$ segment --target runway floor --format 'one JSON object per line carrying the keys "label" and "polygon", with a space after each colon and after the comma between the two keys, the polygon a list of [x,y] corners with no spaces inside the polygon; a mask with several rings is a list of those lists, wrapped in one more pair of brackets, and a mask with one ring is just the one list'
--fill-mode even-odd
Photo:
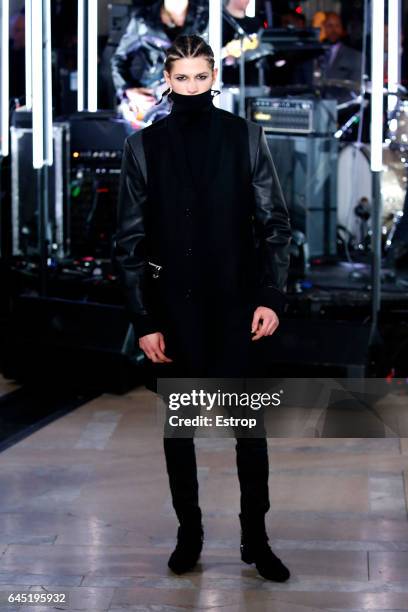
{"label": "runway floor", "polygon": [[[167,568],[167,560],[175,542],[177,522],[171,505],[154,395],[142,386],[122,396],[103,394],[51,422],[0,453],[0,592],[67,590],[69,597],[69,607],[0,605],[1,612],[56,609],[122,612],[199,610],[271,612],[408,611],[408,439],[269,439],[271,509],[266,518],[271,547],[291,569],[292,576],[285,585],[262,580],[254,567],[243,564],[239,555],[239,489],[236,473],[234,439],[195,439],[205,532],[204,550],[196,571],[177,577]],[[9,382],[0,381],[0,393],[10,392]]]}

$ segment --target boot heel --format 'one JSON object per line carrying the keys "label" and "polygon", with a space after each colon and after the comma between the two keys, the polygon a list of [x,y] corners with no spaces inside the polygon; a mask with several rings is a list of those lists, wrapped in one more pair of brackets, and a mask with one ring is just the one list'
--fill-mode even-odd
{"label": "boot heel", "polygon": [[244,546],[241,546],[241,560],[247,564],[251,564],[254,563],[254,558],[246,551]]}

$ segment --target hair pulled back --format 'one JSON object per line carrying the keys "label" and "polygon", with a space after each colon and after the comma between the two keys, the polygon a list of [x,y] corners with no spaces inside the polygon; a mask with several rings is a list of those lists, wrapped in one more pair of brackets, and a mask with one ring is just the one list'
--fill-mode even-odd
{"label": "hair pulled back", "polygon": [[[203,57],[207,60],[212,71],[214,70],[215,63],[213,50],[204,39],[197,35],[181,35],[176,38],[171,46],[167,50],[164,65],[164,69],[170,74],[174,62],[179,59]],[[170,93],[171,89],[169,87],[162,95],[160,100],[155,104],[160,104],[166,96]]]}

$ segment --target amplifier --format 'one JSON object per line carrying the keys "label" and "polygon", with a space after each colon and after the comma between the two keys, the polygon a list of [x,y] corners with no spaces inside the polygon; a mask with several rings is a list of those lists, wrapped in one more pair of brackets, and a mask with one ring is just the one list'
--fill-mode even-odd
{"label": "amplifier", "polygon": [[[37,175],[32,164],[32,123],[31,114],[22,111],[14,114],[13,124],[10,129],[11,139],[11,183],[12,219],[12,255],[30,256],[39,254],[39,222],[37,180]],[[60,257],[67,256],[69,249],[69,153],[69,125],[65,122],[53,122],[53,141],[54,163],[49,169],[48,178],[49,202],[48,209],[47,238],[53,255]]]}
{"label": "amplifier", "polygon": [[101,113],[93,114],[79,113],[70,117],[71,144],[71,170],[70,185],[71,197],[70,220],[70,241],[71,255],[75,257],[91,256],[110,259],[111,251],[111,240],[116,224],[117,206],[123,148],[125,139],[131,132],[127,123],[116,118],[113,113]]}
{"label": "amplifier", "polygon": [[261,124],[266,132],[293,134],[333,134],[337,128],[337,109],[335,100],[292,99],[282,98],[252,98],[248,104],[248,119]]}
{"label": "amplifier", "polygon": [[336,237],[337,211],[337,174],[338,140],[330,136],[283,134],[268,133],[267,138],[267,143],[273,157],[291,218],[292,229],[301,232],[305,238],[307,246],[307,258],[335,255],[337,250]]}

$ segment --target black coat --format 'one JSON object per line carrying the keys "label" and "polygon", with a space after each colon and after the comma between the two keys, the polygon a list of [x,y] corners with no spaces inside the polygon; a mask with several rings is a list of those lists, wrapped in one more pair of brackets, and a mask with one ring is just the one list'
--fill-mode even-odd
{"label": "black coat", "polygon": [[[186,171],[185,161],[177,153],[178,133],[171,115],[128,137],[125,143],[120,188],[117,231],[114,238],[114,260],[126,297],[127,308],[137,338],[155,331],[162,331],[182,340],[191,337],[202,329],[203,313],[221,320],[227,320],[233,309],[252,313],[257,306],[267,306],[281,314],[286,301],[285,295],[289,258],[289,248],[291,233],[288,213],[263,129],[255,124],[214,106],[209,137],[211,155],[205,178],[197,191]],[[162,266],[159,279],[152,279],[150,262]]]}

